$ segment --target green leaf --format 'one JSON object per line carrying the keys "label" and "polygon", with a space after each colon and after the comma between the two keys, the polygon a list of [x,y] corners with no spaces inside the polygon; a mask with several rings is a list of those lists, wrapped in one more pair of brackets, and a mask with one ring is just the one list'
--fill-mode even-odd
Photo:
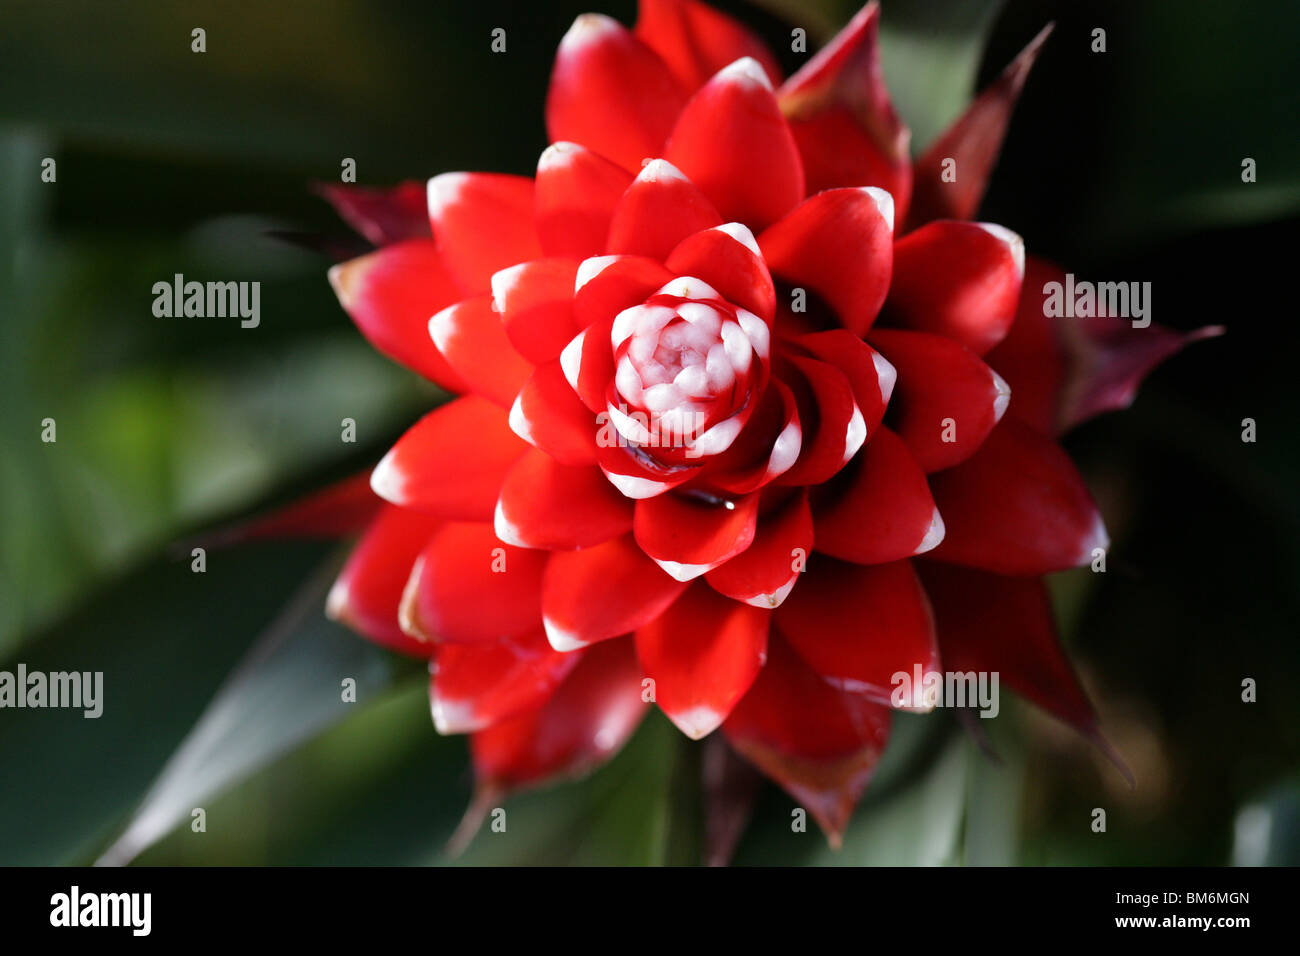
{"label": "green leaf", "polygon": [[502,802],[504,832],[492,830],[493,811],[462,857],[449,859],[444,849],[472,796],[466,737],[439,737],[429,719],[426,680],[409,681],[209,804],[206,834],[180,827],[138,859],[147,866],[192,863],[252,865],[494,865],[498,864],[619,865],[676,862],[675,829],[669,819],[681,734],[657,713],[651,714],[626,747],[611,762],[583,779],[516,794]]}
{"label": "green leaf", "polygon": [[0,722],[0,765],[6,766],[9,785],[0,789],[0,861],[10,866],[89,863],[139,801],[229,672],[298,584],[319,565],[324,551],[319,544],[256,545],[207,555],[207,572],[193,573],[189,553],[160,558],[129,573],[0,666],[13,673],[21,661],[29,672],[102,672],[103,715],[88,720],[79,709],[6,709]]}
{"label": "green leaf", "polygon": [[[351,715],[359,702],[374,698],[391,685],[397,668],[391,655],[323,617],[325,596],[336,569],[331,561],[302,587],[229,677],[159,775],[125,829],[99,860],[105,864],[125,864],[172,829],[177,823],[239,781],[307,739]],[[343,684],[351,680],[351,700],[345,699]]]}

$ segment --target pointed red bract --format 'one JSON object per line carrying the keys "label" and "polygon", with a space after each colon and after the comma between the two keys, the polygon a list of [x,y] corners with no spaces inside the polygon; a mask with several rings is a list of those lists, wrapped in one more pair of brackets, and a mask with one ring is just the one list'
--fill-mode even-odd
{"label": "pointed red bract", "polygon": [[1059,434],[1101,413],[1126,408],[1133,402],[1140,383],[1155,367],[1190,343],[1222,334],[1222,326],[1207,326],[1184,334],[1153,324],[1142,326],[1127,318],[1049,315],[1048,300],[1055,295],[1063,312],[1066,274],[1055,264],[1030,256],[1014,324],[1005,339],[985,358],[1012,387],[1014,398],[1008,414],[1046,434]]}
{"label": "pointed red bract", "polygon": [[1007,574],[1038,575],[1088,564],[1110,544],[1100,515],[1076,467],[1058,445],[1023,423],[1006,418],[993,431],[978,452],[965,463],[931,476],[931,487],[946,526],[946,536],[932,556],[939,560]]}
{"label": "pointed red bract", "polygon": [[508,266],[540,256],[541,251],[533,220],[533,181],[526,177],[497,174],[455,172],[436,176],[428,183],[428,210],[434,236],[447,268],[466,296],[487,293],[492,274]]}
{"label": "pointed red bract", "polygon": [[551,145],[539,159],[535,187],[534,212],[538,235],[543,250],[547,255],[585,258],[605,252],[610,222],[615,206],[632,181],[632,174],[624,168],[576,143],[560,142]]}
{"label": "pointed red bract", "polygon": [[881,427],[851,464],[829,484],[820,489],[814,497],[815,549],[828,555],[863,564],[887,563],[928,551],[938,544],[944,533],[944,521],[927,485],[926,476],[899,437],[887,428]]}
{"label": "pointed red bract", "polygon": [[699,231],[722,224],[722,218],[702,191],[666,160],[654,159],[642,169],[615,208],[610,228],[608,250],[612,254],[645,257],[661,262],[681,241]]}
{"label": "pointed red bract", "polygon": [[736,600],[762,608],[778,607],[795,586],[812,550],[813,542],[813,523],[806,490],[790,493],[778,490],[778,495],[786,494],[788,498],[758,518],[753,542],[742,552],[706,574],[706,581],[718,592]]}
{"label": "pointed red bract", "polygon": [[[1026,47],[991,86],[984,90],[959,118],[929,146],[916,164],[912,210],[908,218],[909,228],[915,228],[935,219],[971,219],[977,211],[1000,153],[1010,118],[1025,82],[1042,46],[1053,28],[1050,23]],[[951,169],[951,175],[945,177],[945,164]]]}
{"label": "pointed red bract", "polygon": [[478,731],[524,711],[541,706],[581,659],[583,652],[559,653],[551,648],[539,629],[526,635],[497,641],[468,644],[448,644],[440,647],[430,678],[430,703],[435,728],[442,734],[458,734]]}
{"label": "pointed red bract", "polygon": [[404,631],[425,641],[482,642],[517,637],[537,628],[540,623],[542,574],[547,562],[547,553],[509,546],[498,539],[489,523],[445,523],[420,553],[408,580],[401,605],[401,623]]}
{"label": "pointed red bract", "polygon": [[548,453],[563,465],[587,465],[596,463],[596,419],[572,390],[564,376],[560,361],[556,359],[538,367],[522,388],[511,410],[509,420],[510,426],[519,437]]}
{"label": "pointed red bract", "polygon": [[777,95],[802,155],[809,194],[836,187],[877,186],[892,194],[900,221],[907,214],[912,186],[912,171],[908,153],[910,133],[896,114],[884,81],[878,43],[879,5],[873,2],[864,7],[836,37],[783,85]]}
{"label": "pointed red bract", "polygon": [[359,533],[365,529],[386,504],[375,494],[370,485],[370,474],[368,470],[297,499],[282,507],[216,532],[209,538],[221,546],[247,540],[270,538],[334,538]]}
{"label": "pointed red bract", "polygon": [[653,680],[654,700],[674,724],[695,740],[715,731],[755,679],[765,660],[770,613],[723,597],[701,581],[691,586],[666,612],[636,632],[638,655],[647,677]]}
{"label": "pointed red bract", "polygon": [[885,746],[889,733],[890,710],[860,696],[837,690],[812,671],[775,632],[769,638],[767,664],[722,727],[727,738],[742,755],[780,785],[811,814],[836,846]]}
{"label": "pointed red bract", "polygon": [[601,764],[618,752],[645,716],[647,705],[641,698],[641,672],[631,640],[609,641],[584,653],[582,658],[544,705],[498,723],[471,736],[471,753],[480,787],[510,789],[540,782],[551,777],[580,775]]}
{"label": "pointed red bract", "polygon": [[694,92],[720,69],[743,57],[751,57],[760,62],[773,86],[781,81],[781,69],[762,41],[742,24],[723,13],[695,0],[639,0],[635,34],[666,63],[686,91]]}
{"label": "pointed red bract", "polygon": [[584,14],[578,17],[560,44],[552,72],[546,106],[546,124],[551,142],[568,141],[576,142],[634,171],[640,168],[642,160],[658,155],[687,96],[662,60],[621,24],[601,14]]}
{"label": "pointed red bract", "polygon": [[[938,668],[939,656],[931,610],[910,560],[874,565],[859,565],[818,555],[811,559],[805,578],[775,613],[775,626],[802,659],[817,673],[838,688],[867,695],[881,705],[889,705],[899,684],[894,678],[902,672],[910,681],[918,665],[924,674]],[[918,698],[909,698],[900,704],[907,708],[927,706]]]}
{"label": "pointed red bract", "polygon": [[1010,387],[988,366],[965,347],[941,336],[897,330],[875,329],[872,333],[872,342],[898,371],[898,384],[890,407],[893,427],[924,471],[933,472],[961,463],[975,453],[1006,410],[1011,397]]}
{"label": "pointed red bract", "polygon": [[543,581],[542,611],[548,639],[559,650],[570,650],[631,632],[659,616],[686,589],[686,584],[672,578],[647,557],[629,535],[582,550],[550,553]]}
{"label": "pointed red bract", "polygon": [[508,409],[513,403],[518,392],[533,371],[533,364],[518,353],[507,337],[501,315],[493,309],[490,294],[462,300],[437,313],[428,322],[428,333],[435,346],[451,368],[466,384],[469,391]]}
{"label": "pointed red bract", "polygon": [[682,241],[666,258],[665,264],[674,276],[692,276],[701,279],[719,292],[725,300],[748,310],[770,324],[775,314],[775,291],[772,279],[751,231],[741,223],[729,223],[695,233]]}
{"label": "pointed red bract", "polygon": [[758,496],[754,494],[727,501],[709,500],[674,494],[666,494],[637,501],[633,535],[641,549],[674,578],[685,581],[690,580],[723,563],[748,548],[754,537],[758,511]]}
{"label": "pointed red bract", "polygon": [[463,391],[466,385],[435,347],[428,334],[428,319],[459,297],[459,290],[444,265],[443,259],[432,240],[410,239],[330,268],[329,278],[341,305],[368,340],[382,353],[451,391]]}
{"label": "pointed red bract", "polygon": [[384,246],[413,238],[429,238],[431,235],[427,211],[427,198],[425,184],[414,181],[405,181],[391,187],[377,188],[343,184],[319,184],[315,190],[326,199],[350,226],[376,246]]}
{"label": "pointed red bract", "polygon": [[797,355],[789,357],[789,374],[784,376],[796,397],[803,436],[800,454],[795,464],[776,480],[783,485],[809,486],[822,484],[838,472],[860,449],[867,437],[865,421],[855,402],[852,389],[846,376],[833,364]]}
{"label": "pointed red bract", "polygon": [[494,273],[491,280],[493,308],[499,315],[511,344],[530,362],[542,364],[558,357],[561,351],[580,330],[573,315],[573,290],[579,260],[564,258],[541,258],[522,263]]}
{"label": "pointed red bract", "polygon": [[491,521],[501,483],[512,465],[529,446],[511,431],[506,413],[496,405],[476,396],[465,396],[435,410],[409,429],[376,467],[371,477],[372,488],[385,500],[453,520]]}
{"label": "pointed red bract", "polygon": [[804,171],[795,141],[780,111],[767,76],[757,61],[746,57],[724,68],[697,92],[678,119],[666,146],[665,157],[682,171],[706,194],[724,219],[744,223],[752,229],[761,229],[779,219],[805,197]]}
{"label": "pointed red bract", "polygon": [[882,325],[941,335],[964,345],[980,356],[989,351],[1007,334],[1015,318],[1024,272],[1024,246],[1019,236],[997,225],[945,221],[932,223],[898,241],[894,247],[893,276]]}
{"label": "pointed red bract", "polygon": [[996,673],[1009,687],[1052,714],[1087,734],[1095,729],[1095,714],[1058,640],[1047,590],[1040,579],[1006,576],[922,560],[917,564],[935,614],[940,651],[946,671]]}
{"label": "pointed red bract", "polygon": [[587,547],[631,531],[633,518],[633,503],[614,489],[596,466],[565,466],[541,451],[533,450],[522,456],[507,475],[502,487],[495,515],[495,530],[502,540],[518,546],[551,550],[569,550]]}
{"label": "pointed red bract", "polygon": [[343,622],[377,643],[403,653],[428,658],[434,651],[433,645],[404,633],[399,624],[399,608],[405,584],[418,555],[442,524],[438,518],[386,504],[354,548],[330,591],[326,606],[328,617]]}
{"label": "pointed red bract", "polygon": [[834,189],[814,195],[761,235],[758,241],[772,273],[794,287],[806,286],[834,308],[842,325],[855,334],[864,335],[879,312],[889,290],[893,256],[893,203],[888,194],[873,188],[856,189]]}

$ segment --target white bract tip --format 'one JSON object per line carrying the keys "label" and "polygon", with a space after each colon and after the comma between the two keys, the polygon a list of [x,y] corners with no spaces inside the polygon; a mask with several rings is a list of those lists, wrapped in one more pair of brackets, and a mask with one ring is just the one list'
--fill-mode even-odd
{"label": "white bract tip", "polygon": [[713,230],[723,233],[738,241],[755,255],[761,257],[761,251],[751,230],[743,224],[738,222],[729,222],[712,228]]}
{"label": "white bract tip", "polygon": [[1008,408],[1011,398],[1011,390],[1009,384],[999,375],[990,369],[996,394],[993,404],[995,423],[1001,419]]}
{"label": "white bract tip", "polygon": [[564,653],[571,652],[585,647],[589,644],[581,640],[572,632],[561,627],[550,619],[544,616],[543,621],[544,628],[548,641],[554,650]]}
{"label": "white bract tip", "polygon": [[687,177],[676,166],[661,158],[657,158],[647,161],[636,178],[644,182],[663,182],[675,180],[688,181]]}
{"label": "white bract tip", "polygon": [[436,219],[449,207],[456,203],[469,178],[470,174],[463,172],[451,172],[438,175],[429,180],[427,186],[427,203],[430,217]]}
{"label": "white bract tip", "polygon": [[1001,225],[992,223],[977,223],[978,226],[1007,245],[1012,256],[1017,272],[1018,277],[1023,279],[1025,271],[1025,249],[1024,242],[1021,236]]}
{"label": "white bract tip", "polygon": [[405,503],[406,476],[395,466],[395,449],[391,449],[373,470],[370,479],[371,488],[378,496],[391,503],[400,505]]}
{"label": "white bract tip", "polygon": [[772,84],[761,64],[752,57],[746,56],[734,61],[719,71],[715,76],[715,80],[731,82],[747,85],[756,85],[768,90],[772,91]]}
{"label": "white bract tip", "polygon": [[946,528],[939,511],[936,507],[932,514],[931,522],[925,535],[917,547],[915,554],[921,554],[932,550],[942,542],[946,532]]}
{"label": "white bract tip", "polygon": [[863,187],[864,192],[872,198],[878,210],[892,232],[894,231],[895,207],[892,195],[887,191],[878,187]]}

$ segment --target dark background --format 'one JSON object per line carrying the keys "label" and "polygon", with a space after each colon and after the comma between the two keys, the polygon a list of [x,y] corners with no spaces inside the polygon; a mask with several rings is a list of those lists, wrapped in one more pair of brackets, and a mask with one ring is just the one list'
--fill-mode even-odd
{"label": "dark background", "polygon": [[[0,436],[0,668],[104,670],[107,709],[97,722],[66,712],[0,711],[0,864],[93,862],[132,824],[109,858],[160,863],[445,862],[442,848],[470,793],[464,740],[437,738],[428,719],[423,674],[324,621],[319,610],[339,549],[315,544],[265,544],[211,552],[206,575],[191,574],[184,538],[372,463],[410,420],[442,396],[368,349],[335,302],[320,256],[266,236],[270,230],[346,235],[310,183],[337,179],[343,156],[356,159],[360,183],[380,184],[460,168],[530,173],[545,142],[542,107],[553,50],[575,14],[595,8],[632,23],[632,3],[121,3],[10,1],[0,39]],[[982,759],[944,715],[900,719],[896,740],[838,856],[815,835],[789,832],[789,799],[769,788],[737,856],[740,862],[1300,863],[1300,643],[1294,303],[1288,294],[1300,201],[1300,7],[1293,3],[885,0],[883,24],[887,79],[920,148],[1050,19],[1057,26],[1028,82],[981,218],[1002,223],[1082,277],[1152,282],[1155,321],[1181,330],[1223,323],[1226,336],[1196,345],[1154,373],[1131,411],[1085,424],[1067,442],[1102,504],[1114,541],[1107,574],[1064,574],[1053,582],[1064,634],[1113,741],[1139,777],[1133,792],[1089,745],[1046,717],[1007,702],[993,732],[1002,763]],[[510,801],[508,834],[480,834],[463,862],[688,862],[698,857],[697,751],[654,714],[626,751],[597,776]],[[179,271],[188,278],[262,281],[262,323],[153,317],[151,286]],[[761,27],[791,69],[790,24],[822,39],[854,12],[850,2],[720,4]],[[339,676],[358,679],[358,703],[338,703]],[[341,418],[358,421],[358,444],[339,442]],[[507,54],[490,53],[490,30],[507,29]],[[58,443],[39,441],[42,418],[57,419]],[[1258,183],[1241,183],[1241,160],[1257,159]],[[207,53],[190,52],[192,28],[207,29]],[[1092,28],[1107,29],[1107,53],[1090,52]],[[57,183],[40,182],[42,158],[57,159]],[[193,807],[206,809],[207,833],[187,827]],[[1240,701],[1245,677],[1258,681],[1258,703]],[[1108,810],[1107,833],[1090,830],[1094,807]],[[1258,421],[1258,442],[1240,441],[1245,417]]]}

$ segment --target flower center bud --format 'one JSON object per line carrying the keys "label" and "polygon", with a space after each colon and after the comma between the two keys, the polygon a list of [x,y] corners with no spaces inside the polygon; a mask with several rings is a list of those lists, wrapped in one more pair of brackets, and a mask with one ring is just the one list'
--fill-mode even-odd
{"label": "flower center bud", "polygon": [[627,441],[646,450],[685,449],[686,458],[714,454],[728,447],[744,422],[737,419],[766,372],[770,341],[768,327],[755,315],[724,300],[716,290],[696,278],[684,277],[671,281],[642,304],[625,310],[616,317],[612,331],[616,370],[609,400],[610,420]]}

